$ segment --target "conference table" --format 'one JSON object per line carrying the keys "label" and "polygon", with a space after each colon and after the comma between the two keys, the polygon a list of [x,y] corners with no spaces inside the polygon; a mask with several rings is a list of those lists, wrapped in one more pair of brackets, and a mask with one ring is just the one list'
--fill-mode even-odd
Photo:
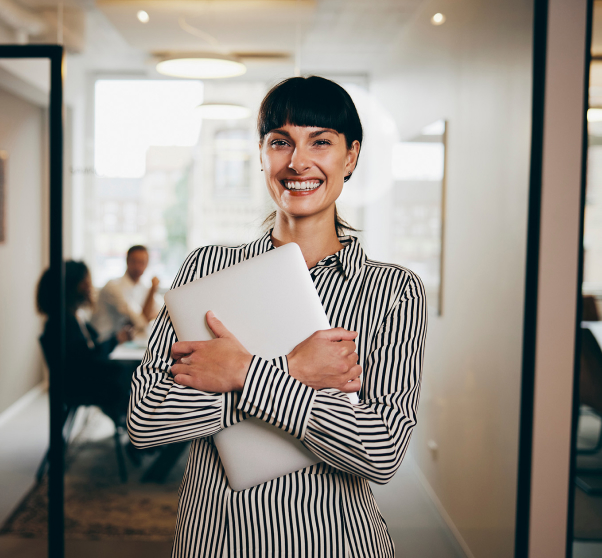
{"label": "conference table", "polygon": [[124,362],[135,362],[137,367],[142,360],[146,351],[147,341],[146,339],[133,339],[135,340],[128,341],[117,346],[109,355],[109,359]]}
{"label": "conference table", "polygon": [[[172,468],[189,445],[189,442],[179,442],[158,447],[158,454],[151,464],[141,477],[141,482],[155,482],[159,483],[164,482]],[[115,361],[120,362],[125,370],[132,374],[141,362],[146,352],[147,339],[137,338],[119,345],[109,354],[109,359]]]}

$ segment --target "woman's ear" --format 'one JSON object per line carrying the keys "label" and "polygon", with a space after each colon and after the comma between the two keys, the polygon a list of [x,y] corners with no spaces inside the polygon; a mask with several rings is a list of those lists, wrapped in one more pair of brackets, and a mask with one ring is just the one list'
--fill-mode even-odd
{"label": "woman's ear", "polygon": [[259,154],[260,166],[262,172],[263,170],[262,153],[262,143],[260,140],[259,145]]}
{"label": "woman's ear", "polygon": [[355,140],[352,144],[351,148],[348,151],[346,161],[345,169],[346,175],[351,174],[355,169],[359,155],[360,149],[360,145],[359,141]]}

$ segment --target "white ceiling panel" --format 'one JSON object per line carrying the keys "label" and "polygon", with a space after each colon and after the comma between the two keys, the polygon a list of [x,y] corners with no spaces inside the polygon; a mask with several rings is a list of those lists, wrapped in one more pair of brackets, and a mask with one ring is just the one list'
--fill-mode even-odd
{"label": "white ceiling panel", "polygon": [[[316,4],[313,0],[288,1],[282,0],[257,0],[187,1],[165,1],[157,0],[148,2],[100,0],[97,5],[115,27],[132,46],[149,52],[216,50],[215,44],[185,30],[186,26],[198,30],[200,34],[207,34],[217,42],[220,50],[230,52],[235,51],[262,52],[282,51],[287,52],[294,49],[296,25],[307,26],[312,20]],[[143,24],[136,19],[136,13],[143,7],[150,17],[149,23]]]}
{"label": "white ceiling panel", "polygon": [[[97,0],[97,6],[123,38],[134,48],[149,54],[197,51],[213,51],[240,55],[269,55],[264,64],[273,64],[278,60],[270,60],[269,56],[293,59],[297,50],[297,34],[299,38],[302,70],[325,71],[344,73],[368,72],[426,1],[420,0],[202,0],[195,1],[176,0]],[[137,20],[136,12],[143,8],[151,17],[145,25]],[[261,58],[256,56],[255,64],[261,65]]]}

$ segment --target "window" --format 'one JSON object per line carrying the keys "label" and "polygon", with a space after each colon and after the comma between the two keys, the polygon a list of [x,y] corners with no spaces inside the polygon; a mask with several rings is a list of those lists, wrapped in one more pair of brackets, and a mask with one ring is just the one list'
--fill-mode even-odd
{"label": "window", "polygon": [[189,186],[202,122],[194,116],[194,110],[203,100],[203,84],[199,81],[153,80],[97,80],[95,88],[95,140],[94,165],[95,171],[93,192],[90,201],[92,221],[87,229],[90,234],[88,260],[91,264],[94,283],[101,287],[109,279],[123,274],[125,267],[125,253],[134,243],[148,246],[150,258],[148,273],[159,277],[166,285],[172,280],[187,252]]}
{"label": "window", "polygon": [[248,197],[250,193],[250,169],[251,149],[256,147],[251,141],[251,130],[242,128],[218,130],[214,137],[214,190],[216,198],[225,197]]}

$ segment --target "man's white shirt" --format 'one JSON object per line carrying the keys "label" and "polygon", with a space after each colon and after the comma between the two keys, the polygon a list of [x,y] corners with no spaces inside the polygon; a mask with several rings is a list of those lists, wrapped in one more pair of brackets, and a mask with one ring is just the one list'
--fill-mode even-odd
{"label": "man's white shirt", "polygon": [[[137,333],[141,333],[146,329],[148,322],[142,311],[151,286],[142,277],[136,284],[126,272],[122,277],[111,280],[100,290],[95,311],[90,322],[99,334],[99,340],[103,341],[115,334],[128,324],[132,324]],[[155,299],[155,307],[153,313],[157,310],[157,302]]]}

